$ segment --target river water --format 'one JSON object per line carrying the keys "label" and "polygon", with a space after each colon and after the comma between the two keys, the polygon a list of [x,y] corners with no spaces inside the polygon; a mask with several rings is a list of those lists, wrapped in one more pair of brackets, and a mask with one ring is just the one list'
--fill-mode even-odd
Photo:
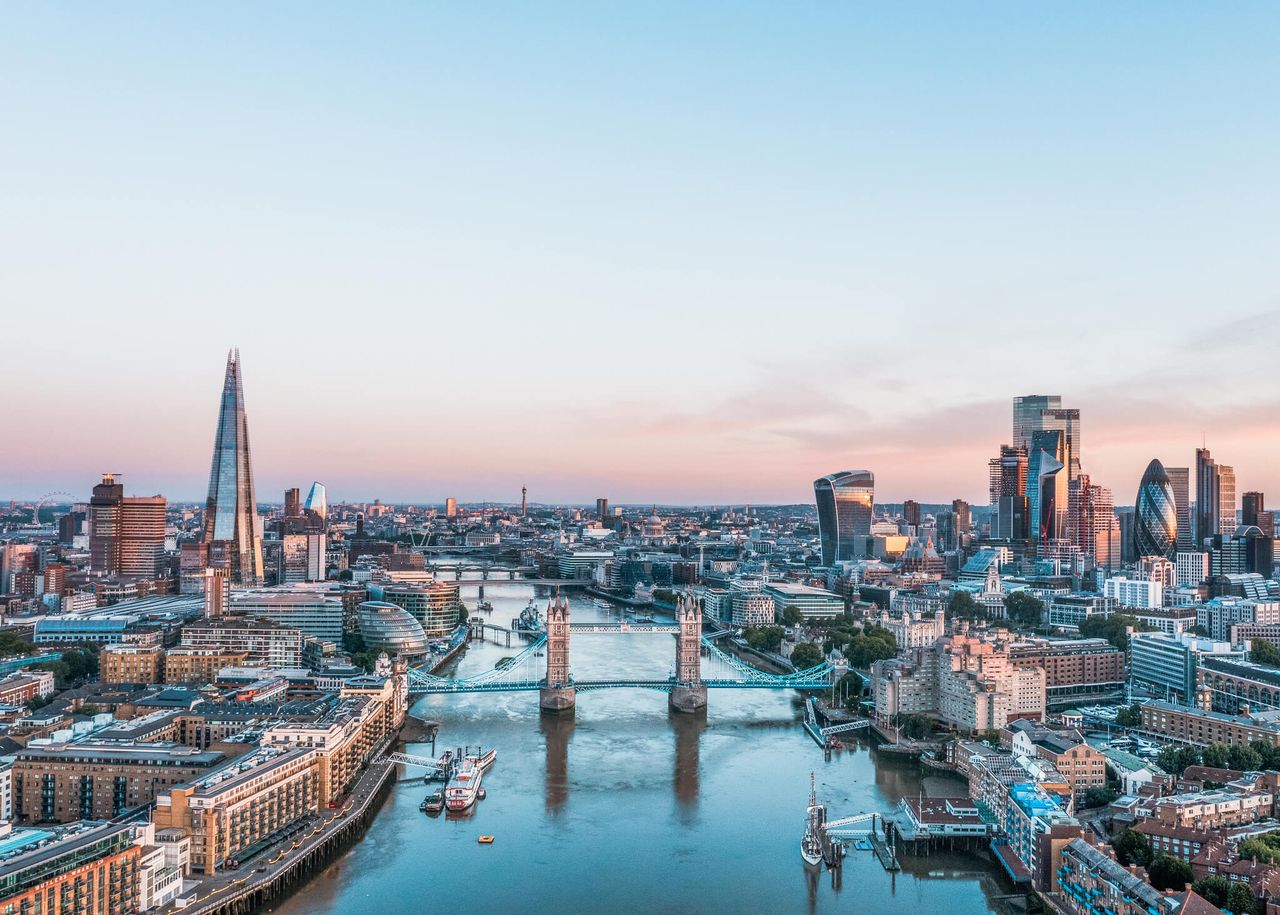
{"label": "river water", "polygon": [[[1013,891],[990,862],[977,857],[945,854],[903,859],[904,871],[890,876],[869,852],[850,851],[838,889],[830,873],[808,874],[799,855],[811,770],[831,818],[892,809],[901,797],[922,791],[917,764],[874,755],[867,737],[827,758],[800,726],[802,711],[795,693],[778,690],[712,690],[706,718],[668,713],[666,694],[636,688],[580,693],[574,716],[541,716],[535,692],[430,696],[415,705],[415,715],[441,723],[436,751],[465,744],[497,747],[499,759],[483,779],[488,797],[462,818],[423,815],[417,807],[430,790],[419,781],[399,784],[360,843],[274,911],[288,915],[423,912],[865,912],[970,914],[1006,911],[1000,898]],[[667,634],[574,634],[570,651],[575,679],[623,676],[666,678],[674,667],[675,639]],[[535,593],[531,585],[489,586],[490,622],[505,627]],[[519,649],[473,643],[457,665],[460,676],[479,673]],[[573,622],[616,622],[620,614],[584,597],[571,597]],[[494,845],[478,845],[480,834],[495,835]],[[426,744],[408,746],[407,752],[432,753]],[[474,607],[474,589],[463,597]]]}

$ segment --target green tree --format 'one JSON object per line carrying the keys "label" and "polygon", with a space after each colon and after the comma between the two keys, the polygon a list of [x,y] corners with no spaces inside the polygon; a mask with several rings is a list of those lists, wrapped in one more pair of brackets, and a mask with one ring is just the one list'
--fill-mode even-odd
{"label": "green tree", "polygon": [[1280,848],[1268,841],[1268,837],[1276,835],[1276,833],[1270,833],[1265,836],[1249,837],[1239,843],[1238,852],[1240,858],[1253,860],[1261,863],[1270,864],[1280,863]]}
{"label": "green tree", "polygon": [[1039,627],[1043,623],[1044,605],[1043,601],[1025,592],[1017,591],[1006,595],[1004,603],[1009,620],[1017,625],[1029,628]]}
{"label": "green tree", "polygon": [[953,619],[975,619],[986,618],[986,608],[977,602],[970,592],[962,590],[952,591],[947,607],[947,617]]}
{"label": "green tree", "polygon": [[0,631],[0,657],[28,656],[37,652],[36,646],[10,631]]}
{"label": "green tree", "polygon": [[1166,772],[1173,775],[1181,775],[1187,767],[1201,764],[1202,760],[1201,753],[1198,748],[1186,746],[1167,745],[1160,749],[1156,762]]}
{"label": "green tree", "polygon": [[1244,771],[1256,771],[1261,765],[1261,757],[1257,752],[1246,746],[1236,745],[1229,748],[1227,755],[1228,768]]}
{"label": "green tree", "polygon": [[932,731],[932,721],[927,716],[916,714],[904,714],[898,716],[897,725],[902,736],[912,739],[923,739]]}
{"label": "green tree", "polygon": [[1104,638],[1122,651],[1128,648],[1128,630],[1141,631],[1148,631],[1153,628],[1141,622],[1135,617],[1125,614],[1116,614],[1109,617],[1092,616],[1082,621],[1079,627],[1080,635],[1091,638]]}
{"label": "green tree", "polygon": [[874,661],[892,658],[897,654],[896,640],[892,634],[880,627],[868,627],[864,632],[853,637],[842,650],[852,667],[867,670]]}
{"label": "green tree", "polygon": [[1109,787],[1094,787],[1086,790],[1078,806],[1082,809],[1087,809],[1104,807],[1116,800],[1119,795],[1116,789]]}
{"label": "green tree", "polygon": [[823,653],[819,647],[811,643],[800,643],[793,651],[790,660],[797,670],[804,670],[821,664],[824,659]]}
{"label": "green tree", "polygon": [[1227,891],[1225,904],[1220,907],[1237,915],[1254,915],[1258,910],[1258,901],[1249,885],[1245,882],[1229,881],[1229,886]]}
{"label": "green tree", "polygon": [[746,630],[745,635],[748,645],[759,651],[775,651],[780,647],[784,634],[784,629],[778,626],[750,628]]}
{"label": "green tree", "polygon": [[1153,859],[1147,867],[1148,878],[1152,886],[1159,890],[1180,890],[1187,884],[1192,883],[1194,879],[1190,864],[1184,859],[1165,854],[1161,854]]}
{"label": "green tree", "polygon": [[1256,638],[1251,641],[1249,659],[1255,663],[1272,666],[1280,666],[1280,648],[1271,642],[1263,639]]}
{"label": "green tree", "polygon": [[1227,899],[1231,883],[1224,877],[1216,875],[1200,879],[1193,884],[1193,890],[1199,895],[1215,906],[1222,907],[1227,904]]}
{"label": "green tree", "polygon": [[1122,727],[1136,727],[1141,725],[1141,705],[1135,702],[1133,705],[1122,707],[1117,711],[1115,723]]}
{"label": "green tree", "polygon": [[799,608],[793,605],[790,605],[784,608],[782,615],[782,619],[785,625],[789,627],[793,627],[799,625],[803,622],[804,618],[803,614]]}
{"label": "green tree", "polygon": [[1144,835],[1131,828],[1127,828],[1113,843],[1113,847],[1119,862],[1124,865],[1136,864],[1144,866],[1151,861],[1151,848],[1148,840]]}
{"label": "green tree", "polygon": [[97,715],[102,711],[99,706],[93,703],[84,703],[76,710],[78,714],[91,717]]}

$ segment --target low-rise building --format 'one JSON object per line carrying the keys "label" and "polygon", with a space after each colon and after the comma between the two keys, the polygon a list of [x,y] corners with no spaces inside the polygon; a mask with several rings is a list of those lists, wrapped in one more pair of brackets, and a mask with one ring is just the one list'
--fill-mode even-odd
{"label": "low-rise building", "polygon": [[140,871],[141,848],[134,840],[132,825],[125,823],[84,822],[65,829],[11,829],[6,825],[0,828],[0,912],[57,915],[88,913],[95,915],[131,915],[141,910]]}
{"label": "low-rise building", "polygon": [[168,684],[194,683],[192,684],[214,683],[221,668],[241,666],[248,663],[248,654],[243,650],[233,650],[214,647],[200,647],[178,646],[168,651],[164,657],[164,682]]}
{"label": "low-rise building", "polygon": [[154,684],[164,682],[164,651],[158,647],[151,647],[129,644],[105,646],[99,653],[99,679],[105,683],[118,684],[123,683]]}
{"label": "low-rise building", "polygon": [[1180,742],[1205,746],[1219,742],[1230,746],[1245,746],[1254,741],[1261,741],[1280,747],[1280,725],[1270,713],[1261,713],[1254,715],[1234,715],[1181,706],[1162,701],[1152,701],[1141,705],[1142,729],[1152,734]]}
{"label": "low-rise building", "polygon": [[1047,708],[1060,708],[1079,703],[1105,701],[1123,697],[1127,675],[1125,653],[1103,639],[1034,639],[1013,643],[1009,648],[1011,663],[1017,668],[1040,667],[1045,671]]}
{"label": "low-rise building", "polygon": [[803,585],[781,582],[771,582],[764,588],[765,592],[774,600],[776,615],[781,616],[785,608],[795,606],[806,619],[834,619],[844,612],[844,601],[840,596],[832,592]]}
{"label": "low-rise building", "polygon": [[300,630],[261,620],[252,620],[226,616],[196,621],[182,628],[181,647],[215,649],[231,654],[243,653],[248,664],[276,667],[299,667],[302,661],[303,636]]}
{"label": "low-rise building", "polygon": [[1215,830],[1254,822],[1271,816],[1275,796],[1269,791],[1232,791],[1221,789],[1209,790],[1160,798],[1155,802],[1151,818],[1156,822],[1169,826],[1207,830]]}
{"label": "low-rise building", "polygon": [[[1082,915],[1095,915],[1101,911],[1113,915],[1149,915],[1173,912],[1162,893],[1145,881],[1145,873],[1139,868],[1129,869],[1080,837],[1072,841],[1062,850],[1060,863],[1055,875],[1058,888],[1070,911]],[[1196,915],[1204,915],[1203,910],[1198,910]]]}
{"label": "low-rise building", "polygon": [[22,671],[0,679],[0,705],[13,706],[23,706],[38,698],[47,698],[55,692],[55,675],[49,671]]}

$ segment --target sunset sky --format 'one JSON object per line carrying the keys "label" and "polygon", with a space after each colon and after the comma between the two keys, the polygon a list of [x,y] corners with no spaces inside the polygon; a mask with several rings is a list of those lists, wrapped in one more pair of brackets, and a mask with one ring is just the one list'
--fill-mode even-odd
{"label": "sunset sky", "polygon": [[850,467],[875,471],[878,500],[986,500],[986,461],[1009,437],[1012,396],[1054,392],[1082,412],[1084,469],[1128,505],[1149,459],[1186,467],[1203,439],[1247,488],[1280,494],[1280,105],[1280,4],[902,4],[418,3],[35,4],[5,8],[0,33],[0,298],[5,356],[0,362],[0,497],[26,498],[61,489],[84,498],[101,470],[123,473],[127,492],[203,497],[227,349],[240,347],[259,499],[278,500],[283,487],[325,481],[332,500],[517,500],[523,483],[533,501],[810,502],[814,477]]}

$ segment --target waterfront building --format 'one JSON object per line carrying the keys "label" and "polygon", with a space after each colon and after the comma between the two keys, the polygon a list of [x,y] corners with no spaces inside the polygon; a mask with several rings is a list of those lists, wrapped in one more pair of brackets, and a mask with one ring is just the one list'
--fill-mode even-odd
{"label": "waterfront building", "polygon": [[244,653],[248,664],[276,667],[297,667],[301,665],[303,635],[298,629],[279,625],[263,620],[254,620],[225,616],[217,618],[196,621],[183,627],[181,634],[181,646],[185,648],[204,648],[217,649],[231,653]]}
{"label": "waterfront building", "polygon": [[610,551],[573,551],[556,557],[556,564],[558,577],[564,579],[588,579],[592,578],[598,566],[613,558],[614,553]]}
{"label": "waterfront building", "polygon": [[1104,596],[1114,600],[1122,607],[1130,608],[1153,609],[1163,607],[1164,588],[1161,582],[1141,579],[1119,578],[1106,578],[1104,582]]}
{"label": "waterfront building", "polygon": [[1064,778],[1074,798],[1078,799],[1091,789],[1106,786],[1105,758],[1099,751],[1067,734],[1061,733],[1023,721],[1016,721],[1011,726],[1014,730],[1011,742],[1011,750],[1016,754],[1038,756],[1051,764]]}
{"label": "waterfront building", "polygon": [[1130,678],[1133,684],[1172,702],[1191,703],[1196,697],[1197,669],[1205,658],[1243,657],[1244,651],[1227,642],[1183,634],[1175,638],[1161,633],[1134,633],[1130,640]]}
{"label": "waterfront building", "polygon": [[1261,601],[1231,596],[1213,598],[1197,607],[1197,623],[1211,638],[1222,640],[1230,639],[1231,629],[1237,624],[1248,624],[1263,626],[1280,624],[1280,601]]}
{"label": "waterfront building", "polygon": [[[1035,783],[1014,784],[1009,788],[1002,844],[1006,844],[1025,868],[1029,878],[1033,879],[1040,869],[1042,837],[1048,835],[1056,827],[1078,825],[1076,820],[1064,809],[1057,799]],[[1000,845],[996,845],[996,853],[1000,855]]]}
{"label": "waterfront building", "polygon": [[834,619],[844,612],[844,600],[838,595],[822,589],[787,582],[771,582],[764,587],[764,593],[773,600],[776,614],[779,618],[787,607],[796,607],[806,620]]}
{"label": "waterfront building", "polygon": [[13,829],[0,836],[0,912],[49,915],[131,915],[141,910],[140,869],[141,848],[134,840],[135,825],[127,823],[84,822],[62,829]]}
{"label": "waterfront building", "polygon": [[241,590],[231,593],[228,609],[236,615],[267,620],[280,625],[298,629],[305,635],[340,643],[343,635],[344,603],[339,590],[326,584],[318,584]]}
{"label": "waterfront building", "polygon": [[1059,708],[1081,703],[1107,701],[1123,697],[1127,673],[1125,653],[1104,639],[1031,639],[1010,644],[1008,651],[1012,666],[1020,668],[1040,667],[1045,673],[1046,707]]}
{"label": "waterfront building", "polygon": [[174,786],[156,796],[153,821],[157,829],[181,829],[191,840],[190,858],[193,871],[211,876],[241,851],[320,811],[320,779],[316,748],[280,748],[263,746],[197,778]]}
{"label": "waterfront building", "polygon": [[87,739],[26,746],[15,754],[13,773],[15,819],[37,823],[113,818],[125,811],[150,803],[165,787],[201,775],[227,758],[221,752],[196,750],[179,744]]}
{"label": "waterfront building", "polygon": [[[1163,894],[1147,883],[1140,867],[1130,870],[1082,838],[1075,838],[1063,848],[1059,865],[1056,869],[1057,884],[1070,912],[1089,915],[1104,911],[1113,915],[1151,915],[1155,913],[1172,913]],[[1194,908],[1188,910],[1188,915],[1210,915],[1214,909]]]}
{"label": "waterfront building", "polygon": [[359,631],[368,649],[385,651],[393,657],[399,656],[412,660],[425,656],[429,650],[428,638],[420,623],[406,610],[395,604],[382,601],[367,601],[360,604],[358,610],[358,621]]}
{"label": "waterfront building", "polygon": [[372,599],[392,603],[406,610],[421,626],[428,637],[441,637],[447,635],[457,627],[461,616],[462,606],[458,585],[453,582],[437,581],[385,585],[373,583],[368,590]]}
{"label": "waterfront building", "polygon": [[315,749],[320,804],[324,806],[348,793],[364,767],[374,759],[378,750],[403,722],[406,705],[393,678],[363,677],[350,680],[341,691],[339,701],[335,707],[315,721],[280,723],[263,732],[261,745],[282,748],[298,747]]}
{"label": "waterfront building", "polygon": [[831,566],[839,562],[862,558],[856,550],[861,538],[870,538],[874,503],[874,474],[867,470],[836,472],[814,481],[814,487],[819,525],[819,533],[823,566]]}
{"label": "waterfront building", "polygon": [[238,350],[232,350],[228,356],[215,440],[208,495],[204,511],[202,545],[209,551],[206,561],[209,566],[229,568],[232,583],[249,586],[260,585],[264,577],[261,525],[256,506],[239,355]]}
{"label": "waterfront building", "polygon": [[1141,705],[1142,729],[1156,735],[1180,742],[1204,746],[1219,742],[1228,746],[1245,746],[1254,741],[1263,741],[1274,746],[1280,746],[1280,725],[1272,716],[1236,715],[1177,705],[1159,699]]}
{"label": "waterfront building", "polygon": [[94,486],[88,512],[90,560],[90,568],[95,573],[150,578],[159,575],[162,570],[165,548],[166,501],[163,496],[143,497],[126,497],[114,474],[105,473],[100,484]]}

